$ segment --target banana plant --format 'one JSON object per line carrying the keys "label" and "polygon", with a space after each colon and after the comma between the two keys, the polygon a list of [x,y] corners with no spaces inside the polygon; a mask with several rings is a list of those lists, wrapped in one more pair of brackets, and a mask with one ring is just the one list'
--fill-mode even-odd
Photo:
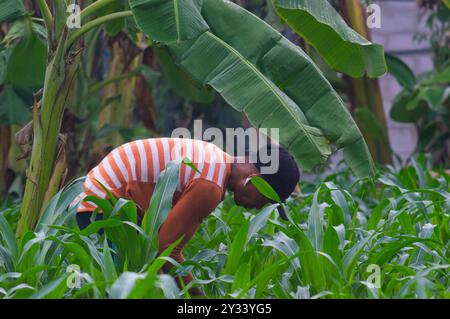
{"label": "banana plant", "polygon": [[[88,31],[101,24],[116,20],[131,15],[131,12],[116,12],[88,22],[81,29],[71,29],[67,23],[67,5],[72,4],[72,1],[57,1],[53,3],[53,13],[45,0],[39,0],[38,3],[45,26],[48,52],[41,100],[35,103],[32,110],[33,118],[33,145],[21,211],[21,217],[18,224],[17,233],[20,237],[28,229],[34,226],[41,212],[45,198],[52,197],[45,193],[50,192],[49,186],[52,176],[62,118],[67,99],[73,85],[78,66],[81,48],[77,41]],[[11,0],[1,2],[6,10],[2,22],[17,16],[26,16],[20,1]],[[85,20],[87,16],[91,15],[113,1],[98,1],[89,6],[80,14],[80,18]]]}
{"label": "banana plant", "polygon": [[[130,5],[137,23],[142,30],[157,45],[168,47],[176,63],[200,84],[211,86],[234,108],[245,113],[251,124],[257,127],[281,128],[279,140],[295,157],[302,168],[310,170],[324,163],[335,148],[343,148],[345,159],[358,176],[368,176],[373,170],[373,161],[361,133],[339,97],[317,67],[305,53],[286,39],[277,31],[248,11],[228,1],[169,1],[162,3],[158,1],[144,1],[130,0]],[[369,50],[367,54],[379,61],[385,61],[378,50]],[[328,23],[328,28],[320,34],[325,37],[333,35],[328,30],[337,24]],[[371,74],[375,75],[383,73],[377,67]],[[353,43],[355,47],[367,45],[367,41],[363,43]],[[340,19],[339,26],[346,24]]]}
{"label": "banana plant", "polygon": [[[375,165],[361,133],[341,99],[314,63],[301,49],[290,42],[277,31],[248,11],[231,2],[223,0],[131,0],[119,3],[113,0],[98,0],[85,7],[76,18],[80,18],[82,26],[72,30],[66,23],[67,16],[66,9],[73,1],[54,1],[50,8],[45,0],[38,0],[46,31],[48,51],[42,99],[33,106],[34,138],[30,164],[17,233],[21,236],[27,228],[32,228],[40,214],[54,166],[57,141],[64,109],[78,69],[80,53],[83,49],[82,40],[89,32],[101,28],[117,29],[125,21],[135,23],[147,37],[150,44],[162,52],[166,71],[182,73],[184,79],[198,89],[192,91],[201,99],[213,89],[225,99],[230,106],[246,115],[253,126],[260,128],[280,128],[279,142],[292,153],[301,167],[308,171],[325,164],[330,155],[337,149],[343,149],[344,158],[359,178],[372,174]],[[320,47],[318,40],[329,39],[343,50],[319,50],[329,64],[353,76],[359,76],[366,72],[371,76],[379,76],[384,72],[382,49],[359,37],[354,41],[355,36],[338,14],[324,7],[324,16],[328,16],[314,34],[312,29],[308,29],[309,41]],[[286,7],[290,3],[298,6],[312,1],[272,1],[276,10],[284,20],[296,30],[305,28],[297,24],[296,11],[291,15]],[[2,4],[1,22],[26,15],[17,0],[4,0]],[[360,52],[358,65],[343,63],[348,45],[355,52]],[[311,16],[320,16],[320,7],[309,5],[302,9]],[[369,65],[366,61],[377,61],[376,65]]]}

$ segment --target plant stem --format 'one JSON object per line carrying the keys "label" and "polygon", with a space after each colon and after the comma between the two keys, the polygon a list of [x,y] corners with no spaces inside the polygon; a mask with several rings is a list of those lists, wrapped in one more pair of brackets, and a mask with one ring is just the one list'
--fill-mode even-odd
{"label": "plant stem", "polygon": [[47,66],[43,93],[40,109],[36,104],[33,108],[33,144],[31,156],[30,165],[27,171],[27,177],[20,214],[20,218],[17,227],[16,233],[20,237],[29,229],[33,229],[40,216],[53,171],[55,167],[55,155],[58,142],[58,134],[60,129],[64,108],[74,77],[78,64],[78,55],[68,58],[65,53],[67,38],[67,29],[64,29],[56,50]]}
{"label": "plant stem", "polygon": [[47,30],[47,32],[50,32],[52,30],[53,22],[53,17],[51,12],[46,2],[46,0],[38,0],[37,2],[38,4],[45,23]]}
{"label": "plant stem", "polygon": [[85,8],[85,9],[82,10],[80,14],[81,20],[83,20],[89,16],[96,13],[98,11],[108,5],[115,2],[117,0],[98,0]]}
{"label": "plant stem", "polygon": [[120,75],[114,77],[98,83],[92,86],[89,90],[87,94],[87,97],[89,97],[101,89],[110,84],[116,82],[129,78],[133,77],[139,74],[139,69],[136,69],[128,73]]}
{"label": "plant stem", "polygon": [[86,33],[91,30],[105,23],[118,19],[125,18],[133,15],[131,11],[121,11],[123,12],[119,12],[111,14],[98,18],[87,23],[81,28],[74,32],[70,37],[67,43],[66,49],[68,49],[80,38]]}
{"label": "plant stem", "polygon": [[55,194],[57,193],[60,188],[61,184],[64,182],[63,179],[67,166],[65,145],[60,145],[51,178],[49,182],[47,191],[46,191],[44,199],[42,206],[42,210],[46,208]]}

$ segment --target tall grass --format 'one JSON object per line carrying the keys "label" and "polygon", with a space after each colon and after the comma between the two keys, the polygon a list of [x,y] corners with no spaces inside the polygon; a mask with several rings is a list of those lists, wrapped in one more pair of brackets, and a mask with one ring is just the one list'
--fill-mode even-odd
{"label": "tall grass", "polygon": [[[80,191],[80,183],[74,183],[56,195],[42,217],[35,231],[26,233],[20,240],[16,239],[13,229],[17,215],[17,207],[8,208],[0,213],[0,297],[9,298],[189,298],[188,289],[194,286],[202,287],[207,297],[232,298],[450,298],[449,253],[450,196],[449,191],[450,177],[441,171],[432,175],[424,157],[418,157],[406,168],[387,167],[373,179],[356,179],[346,167],[341,167],[331,175],[318,177],[316,183],[302,183],[303,195],[289,200],[285,205],[290,221],[282,221],[275,211],[276,204],[257,210],[249,211],[235,205],[230,196],[206,219],[199,230],[184,249],[186,260],[181,266],[169,257],[172,247],[157,258],[157,242],[151,238],[158,226],[148,227],[148,219],[139,227],[136,217],[136,205],[125,199],[96,200],[106,213],[104,220],[95,222],[81,232],[75,224],[73,208],[68,208],[71,201]],[[197,279],[181,289],[176,284],[174,278],[192,272]],[[175,265],[169,275],[161,274],[160,269],[167,260]]]}

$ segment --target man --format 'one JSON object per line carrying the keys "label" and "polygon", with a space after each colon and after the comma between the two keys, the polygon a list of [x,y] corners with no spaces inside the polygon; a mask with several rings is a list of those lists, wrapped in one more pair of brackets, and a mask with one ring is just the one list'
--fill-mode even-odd
{"label": "man", "polygon": [[[186,157],[190,158],[199,172],[186,165],[181,165],[177,190],[174,195],[172,209],[159,231],[160,252],[184,235],[183,242],[173,250],[171,257],[180,263],[184,260],[181,251],[185,244],[194,234],[204,218],[213,211],[224,198],[226,189],[233,191],[236,204],[249,208],[260,208],[269,202],[248,179],[254,176],[261,176],[273,187],[283,202],[294,190],[299,180],[299,170],[292,157],[283,149],[279,148],[279,156],[273,160],[279,161],[278,170],[272,174],[261,174],[263,165],[260,160],[261,156],[257,154],[255,163],[251,163],[251,157],[240,158],[231,156],[213,144],[198,140],[171,138],[157,138],[134,141],[123,145],[117,148],[104,158],[100,164],[88,173],[84,186],[84,192],[77,197],[78,202],[90,195],[105,198],[106,193],[96,180],[100,181],[116,197],[128,198],[136,202],[141,219],[145,212],[159,176],[169,161],[180,161]],[[97,207],[92,203],[82,201],[78,207],[77,221],[82,229],[89,223],[91,213]],[[169,271],[172,265],[168,263],[162,268],[165,272]],[[189,274],[184,280],[186,284],[193,279]],[[280,208],[280,215],[286,220],[285,212]]]}

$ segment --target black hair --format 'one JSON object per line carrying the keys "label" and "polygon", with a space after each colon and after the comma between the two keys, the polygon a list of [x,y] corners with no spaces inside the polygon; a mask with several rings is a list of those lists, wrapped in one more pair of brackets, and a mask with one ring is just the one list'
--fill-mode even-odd
{"label": "black hair", "polygon": [[[259,149],[256,155],[250,158],[257,161],[252,164],[261,172],[261,177],[267,181],[277,193],[280,198],[283,202],[292,194],[300,179],[300,171],[293,157],[282,147],[274,144],[267,144],[267,145]],[[263,172],[262,167],[269,166],[272,164],[261,160],[262,154],[269,157],[272,161],[274,155],[272,153],[276,147],[278,150],[278,169],[276,172],[269,174]],[[246,150],[246,155],[250,156],[250,152]]]}
{"label": "black hair", "polygon": [[[274,144],[269,144],[264,147],[260,148],[255,156],[250,158],[252,160],[257,160],[253,164],[258,170],[260,173],[262,178],[267,181],[276,192],[283,203],[294,191],[300,179],[300,171],[293,157],[282,147]],[[271,166],[272,163],[265,163],[261,158],[262,153],[272,159],[274,158],[272,153],[274,148],[278,148],[278,168],[276,172],[268,174],[262,172],[262,168],[266,166]],[[280,215],[285,220],[289,220],[282,205],[279,205],[277,209]],[[246,149],[246,155],[249,156],[250,152]]]}

